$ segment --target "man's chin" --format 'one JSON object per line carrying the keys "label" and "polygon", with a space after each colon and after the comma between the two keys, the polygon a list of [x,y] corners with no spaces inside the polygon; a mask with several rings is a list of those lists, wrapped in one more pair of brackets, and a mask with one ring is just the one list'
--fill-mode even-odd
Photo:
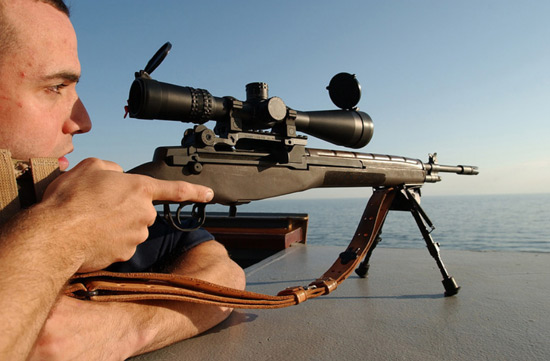
{"label": "man's chin", "polygon": [[69,162],[65,156],[58,158],[59,166],[59,167],[61,171],[65,171],[69,166]]}

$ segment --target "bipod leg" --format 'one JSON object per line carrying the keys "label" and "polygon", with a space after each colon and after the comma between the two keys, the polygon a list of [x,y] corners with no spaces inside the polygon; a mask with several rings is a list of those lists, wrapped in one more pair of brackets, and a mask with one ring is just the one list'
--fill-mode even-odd
{"label": "bipod leg", "polygon": [[[394,187],[388,188],[375,188],[373,194],[370,198],[352,239],[345,251],[341,253],[330,269],[325,272],[318,280],[335,280],[339,284],[349,276],[360,263],[372,247],[374,242],[381,230],[387,214],[395,197],[398,192]],[[318,286],[315,282],[313,285]]]}
{"label": "bipod leg", "polygon": [[382,231],[380,230],[371,247],[368,251],[364,259],[360,264],[358,268],[354,271],[358,276],[362,278],[366,278],[368,276],[368,272],[370,267],[369,261],[373,251],[380,242],[382,239],[380,235],[381,235]]}
{"label": "bipod leg", "polygon": [[[364,259],[360,264],[355,270],[355,272],[359,277],[363,278],[367,277],[370,266],[369,262],[373,251],[376,247],[381,241],[382,228],[386,217],[387,211],[382,220],[378,233],[367,252]],[[375,189],[375,192],[387,192],[389,191],[382,188],[378,188],[380,189]],[[390,192],[394,195],[399,194],[398,190],[392,189]],[[392,202],[393,205],[393,199]]]}
{"label": "bipod leg", "polygon": [[403,187],[403,191],[406,195],[410,206],[410,211],[413,216],[422,235],[426,243],[426,245],[430,254],[435,260],[443,278],[442,282],[445,289],[445,298],[457,294],[460,288],[457,284],[453,277],[449,275],[442,261],[439,250],[439,244],[433,241],[433,239],[430,234],[433,230],[434,226],[407,187]]}

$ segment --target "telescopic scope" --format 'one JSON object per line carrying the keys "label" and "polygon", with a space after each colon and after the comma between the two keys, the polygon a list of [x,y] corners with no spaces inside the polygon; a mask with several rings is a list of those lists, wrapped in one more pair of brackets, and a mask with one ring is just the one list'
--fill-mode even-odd
{"label": "telescopic scope", "polygon": [[[175,85],[161,82],[145,77],[137,77],[132,84],[128,101],[128,110],[131,118],[146,119],[174,120],[198,124],[202,124],[210,120],[219,121],[229,121],[233,98],[212,96],[207,90]],[[324,140],[334,144],[354,148],[361,148],[368,144],[373,135],[374,125],[368,114],[354,109],[354,104],[347,110],[308,111],[308,112],[297,111],[295,120],[296,130]],[[252,83],[247,86],[247,99],[243,104],[242,109],[233,110],[233,115],[243,119],[243,130],[255,130],[271,128],[278,123],[284,122],[289,113],[289,109],[279,97],[267,98],[267,83]],[[256,90],[252,95],[249,89],[258,89],[259,84],[260,91]]]}

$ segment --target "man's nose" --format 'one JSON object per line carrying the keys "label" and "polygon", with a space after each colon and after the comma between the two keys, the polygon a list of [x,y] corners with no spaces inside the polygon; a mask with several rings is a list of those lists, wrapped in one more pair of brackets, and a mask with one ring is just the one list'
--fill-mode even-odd
{"label": "man's nose", "polygon": [[92,127],[91,121],[88,112],[79,97],[75,103],[71,112],[70,121],[66,122],[64,132],[72,134],[76,134],[85,133],[90,131]]}

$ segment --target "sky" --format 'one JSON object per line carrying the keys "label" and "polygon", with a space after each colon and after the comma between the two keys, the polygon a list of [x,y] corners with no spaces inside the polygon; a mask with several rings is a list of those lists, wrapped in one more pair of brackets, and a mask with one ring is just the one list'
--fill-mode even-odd
{"label": "sky", "polygon": [[[167,41],[173,43],[170,54],[152,75],[154,79],[183,86],[206,89],[214,96],[231,96],[245,100],[245,84],[259,81],[268,83],[270,96],[278,96],[291,108],[303,111],[337,109],[330,100],[326,87],[333,75],[343,71],[355,74],[362,86],[362,97],[358,107],[374,120],[374,137],[360,152],[400,155],[427,161],[429,153],[437,152],[440,164],[463,164],[479,166],[480,174],[474,177],[443,174],[443,182],[425,185],[423,194],[444,195],[530,193],[547,193],[550,182],[550,77],[549,73],[550,57],[550,1],[442,1],[296,0],[262,1],[102,0],[86,1],[68,0],[73,24],[78,37],[82,77],[77,89],[92,118],[93,128],[89,135],[75,136],[75,151],[67,157],[73,166],[83,159],[92,156],[117,162],[126,170],[151,160],[155,147],[162,145],[179,145],[184,130],[193,126],[188,123],[123,118],[128,92],[136,71],[142,69],[159,47]],[[333,190],[306,191],[305,197],[355,196],[357,189]],[[344,149],[309,136],[308,148]]]}

